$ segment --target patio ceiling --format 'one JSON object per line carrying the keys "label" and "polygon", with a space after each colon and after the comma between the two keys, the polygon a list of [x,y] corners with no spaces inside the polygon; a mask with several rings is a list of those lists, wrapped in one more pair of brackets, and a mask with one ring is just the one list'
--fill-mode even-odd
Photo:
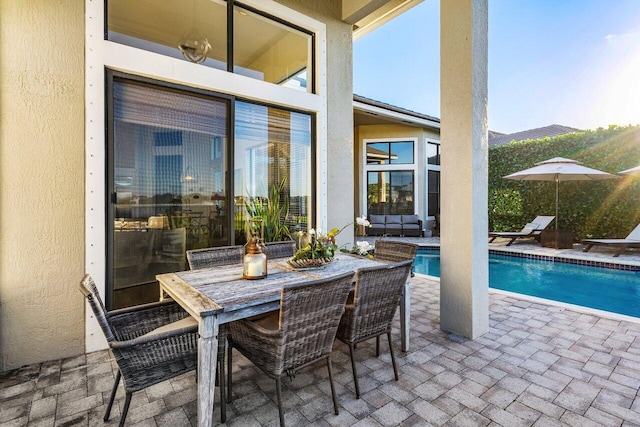
{"label": "patio ceiling", "polygon": [[354,25],[354,39],[356,39],[400,15],[423,1],[424,0],[343,0],[342,5],[342,17],[343,21]]}

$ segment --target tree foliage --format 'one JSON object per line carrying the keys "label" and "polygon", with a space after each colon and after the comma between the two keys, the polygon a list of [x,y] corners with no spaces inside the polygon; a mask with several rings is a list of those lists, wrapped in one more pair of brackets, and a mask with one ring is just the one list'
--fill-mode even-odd
{"label": "tree foliage", "polygon": [[[523,141],[489,148],[489,225],[491,230],[504,231],[519,229],[538,215],[555,215],[555,182],[516,181],[504,179],[506,175],[531,167],[536,163],[555,157],[563,157],[579,161],[588,167],[614,173],[640,165],[640,126],[612,126],[591,131],[562,135],[557,137]],[[572,231],[577,238],[598,237],[625,237],[640,221],[640,179],[627,176],[617,180],[561,182],[559,193],[559,228]]]}

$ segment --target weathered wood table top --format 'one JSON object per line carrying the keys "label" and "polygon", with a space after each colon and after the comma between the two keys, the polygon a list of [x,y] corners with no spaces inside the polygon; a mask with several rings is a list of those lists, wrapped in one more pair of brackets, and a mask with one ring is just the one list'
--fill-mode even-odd
{"label": "weathered wood table top", "polygon": [[158,275],[157,277],[164,291],[188,307],[188,311],[199,317],[240,310],[254,306],[280,300],[281,290],[283,285],[319,279],[328,277],[349,271],[355,272],[360,268],[380,265],[381,261],[344,254],[336,254],[335,259],[332,263],[317,269],[300,270],[292,267],[287,263],[285,258],[268,261],[268,274],[266,278],[257,280],[247,280],[242,277],[242,265],[238,264],[188,271]]}

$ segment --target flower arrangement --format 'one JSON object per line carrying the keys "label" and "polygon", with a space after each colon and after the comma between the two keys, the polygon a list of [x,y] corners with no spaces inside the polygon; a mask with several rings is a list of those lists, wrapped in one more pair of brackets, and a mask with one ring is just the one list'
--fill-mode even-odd
{"label": "flower arrangement", "polygon": [[369,243],[370,242],[364,241],[360,241],[355,244],[350,250],[344,249],[340,250],[343,252],[363,256],[365,256],[369,258],[373,258],[373,254],[374,246]]}
{"label": "flower arrangement", "polygon": [[368,226],[370,222],[363,216],[356,218],[354,222],[348,224],[341,228],[334,228],[325,233],[319,228],[309,230],[308,236],[303,232],[297,232],[297,239],[299,248],[290,260],[291,264],[297,267],[308,267],[324,265],[332,261],[338,248],[335,237],[347,227],[353,224]]}

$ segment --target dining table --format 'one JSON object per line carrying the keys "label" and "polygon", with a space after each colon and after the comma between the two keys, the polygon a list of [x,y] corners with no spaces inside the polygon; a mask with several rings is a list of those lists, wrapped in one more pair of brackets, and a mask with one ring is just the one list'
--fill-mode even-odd
{"label": "dining table", "polygon": [[[169,296],[179,304],[198,321],[198,403],[198,426],[203,427],[214,426],[213,415],[219,325],[277,310],[280,305],[281,290],[284,285],[301,283],[311,280],[316,280],[351,271],[355,274],[358,269],[388,264],[391,262],[347,254],[337,253],[332,262],[320,268],[306,269],[295,268],[288,263],[286,258],[268,260],[268,273],[265,278],[257,280],[244,279],[242,275],[243,265],[239,264],[162,274],[155,276],[159,283],[162,297]],[[409,350],[410,277],[404,287],[400,307],[401,347],[404,352]]]}

